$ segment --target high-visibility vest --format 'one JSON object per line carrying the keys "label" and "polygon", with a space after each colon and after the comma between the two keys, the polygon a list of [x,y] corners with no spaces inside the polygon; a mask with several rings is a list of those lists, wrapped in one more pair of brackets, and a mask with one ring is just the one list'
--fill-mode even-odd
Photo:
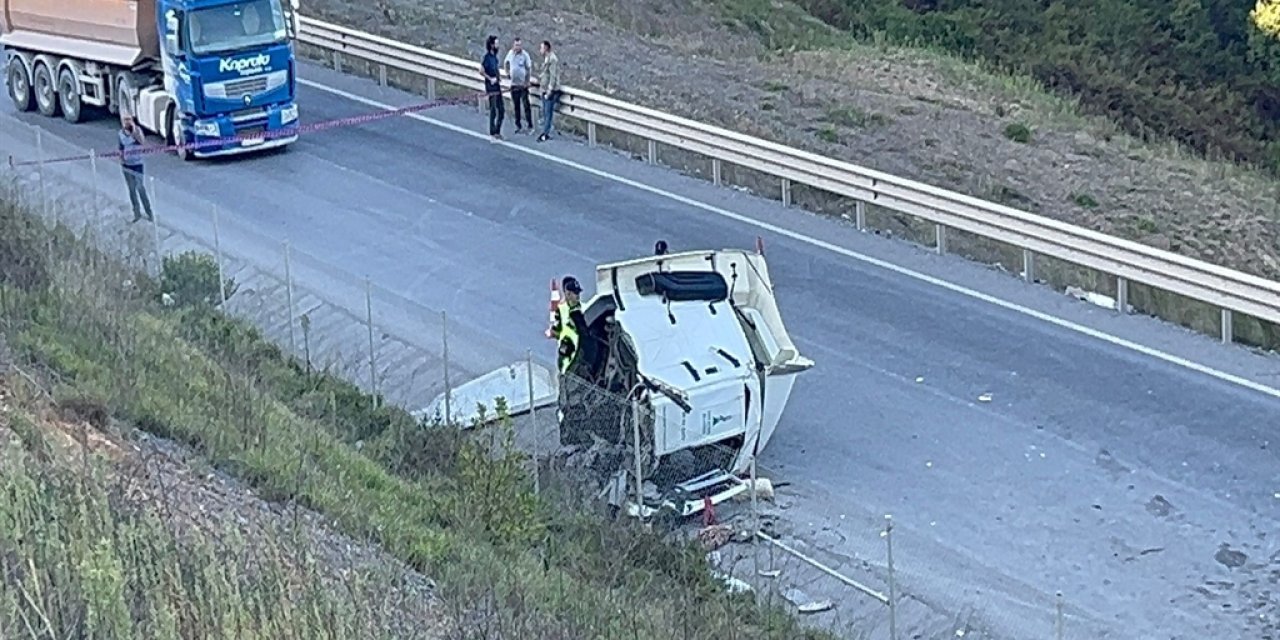
{"label": "high-visibility vest", "polygon": [[562,371],[578,350],[580,337],[570,315],[579,305],[574,304],[564,301],[557,306],[557,314],[555,330],[558,342],[562,344],[567,342],[572,349],[561,364]]}

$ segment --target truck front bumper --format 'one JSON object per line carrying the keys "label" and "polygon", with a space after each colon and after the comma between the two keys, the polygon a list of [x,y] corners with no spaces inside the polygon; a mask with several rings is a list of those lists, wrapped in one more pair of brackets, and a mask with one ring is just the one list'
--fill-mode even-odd
{"label": "truck front bumper", "polygon": [[273,105],[246,113],[224,115],[198,120],[193,123],[193,141],[197,146],[192,153],[196,158],[207,158],[239,154],[281,147],[295,142],[299,137],[297,132],[298,114],[296,103]]}

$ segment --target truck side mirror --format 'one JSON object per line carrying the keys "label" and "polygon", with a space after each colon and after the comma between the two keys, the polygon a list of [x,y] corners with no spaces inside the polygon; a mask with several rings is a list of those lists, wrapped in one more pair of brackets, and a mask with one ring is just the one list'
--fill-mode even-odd
{"label": "truck side mirror", "polygon": [[286,21],[289,39],[297,39],[300,31],[299,0],[289,0],[289,10],[286,11]]}
{"label": "truck side mirror", "polygon": [[165,13],[165,42],[168,49],[172,52],[176,53],[179,49],[179,21],[176,12],[171,9]]}

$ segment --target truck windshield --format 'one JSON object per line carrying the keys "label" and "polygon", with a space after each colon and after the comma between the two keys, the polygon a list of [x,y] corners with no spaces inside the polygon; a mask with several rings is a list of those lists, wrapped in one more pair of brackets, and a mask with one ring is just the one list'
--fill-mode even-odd
{"label": "truck windshield", "polygon": [[285,16],[279,0],[246,0],[218,6],[194,10],[187,14],[187,27],[192,53],[199,54],[221,53],[285,41],[287,36]]}

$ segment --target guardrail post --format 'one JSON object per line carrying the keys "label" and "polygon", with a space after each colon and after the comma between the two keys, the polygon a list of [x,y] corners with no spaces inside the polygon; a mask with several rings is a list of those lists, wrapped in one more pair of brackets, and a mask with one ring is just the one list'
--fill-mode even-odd
{"label": "guardrail post", "polygon": [[946,253],[946,227],[940,224],[935,224],[935,249],[938,254],[942,255]]}
{"label": "guardrail post", "polygon": [[1221,339],[1224,344],[1232,344],[1234,341],[1233,318],[1233,312],[1229,309],[1223,308],[1221,311]]}
{"label": "guardrail post", "polygon": [[1023,277],[1026,282],[1031,283],[1035,282],[1035,253],[1029,249],[1022,249],[1023,271]]}
{"label": "guardrail post", "polygon": [[866,227],[866,202],[859,200],[855,201],[855,225],[857,230],[864,231]]}
{"label": "guardrail post", "polygon": [[385,64],[379,64],[379,84],[382,88],[387,86],[387,68]]}
{"label": "guardrail post", "polygon": [[722,165],[721,160],[717,158],[712,158],[712,168],[713,184],[718,187],[722,185]]}
{"label": "guardrail post", "polygon": [[338,50],[334,50],[332,55],[333,63],[335,71],[340,72],[342,71],[342,61],[341,54]]}
{"label": "guardrail post", "polygon": [[790,179],[783,178],[781,184],[782,203],[784,207],[790,207],[792,202],[792,185]]}
{"label": "guardrail post", "polygon": [[436,80],[433,78],[427,78],[427,88],[426,92],[428,101],[432,101],[436,100],[437,91],[436,88]]}
{"label": "guardrail post", "polygon": [[1122,314],[1127,314],[1128,304],[1128,282],[1126,278],[1122,277],[1117,277],[1117,293],[1116,304],[1118,312]]}
{"label": "guardrail post", "polygon": [[593,122],[589,122],[587,126],[588,142],[589,146],[594,147],[597,145],[597,125]]}
{"label": "guardrail post", "polygon": [[647,162],[650,164],[657,164],[657,143],[653,140],[648,140],[647,143],[648,150],[647,155]]}

